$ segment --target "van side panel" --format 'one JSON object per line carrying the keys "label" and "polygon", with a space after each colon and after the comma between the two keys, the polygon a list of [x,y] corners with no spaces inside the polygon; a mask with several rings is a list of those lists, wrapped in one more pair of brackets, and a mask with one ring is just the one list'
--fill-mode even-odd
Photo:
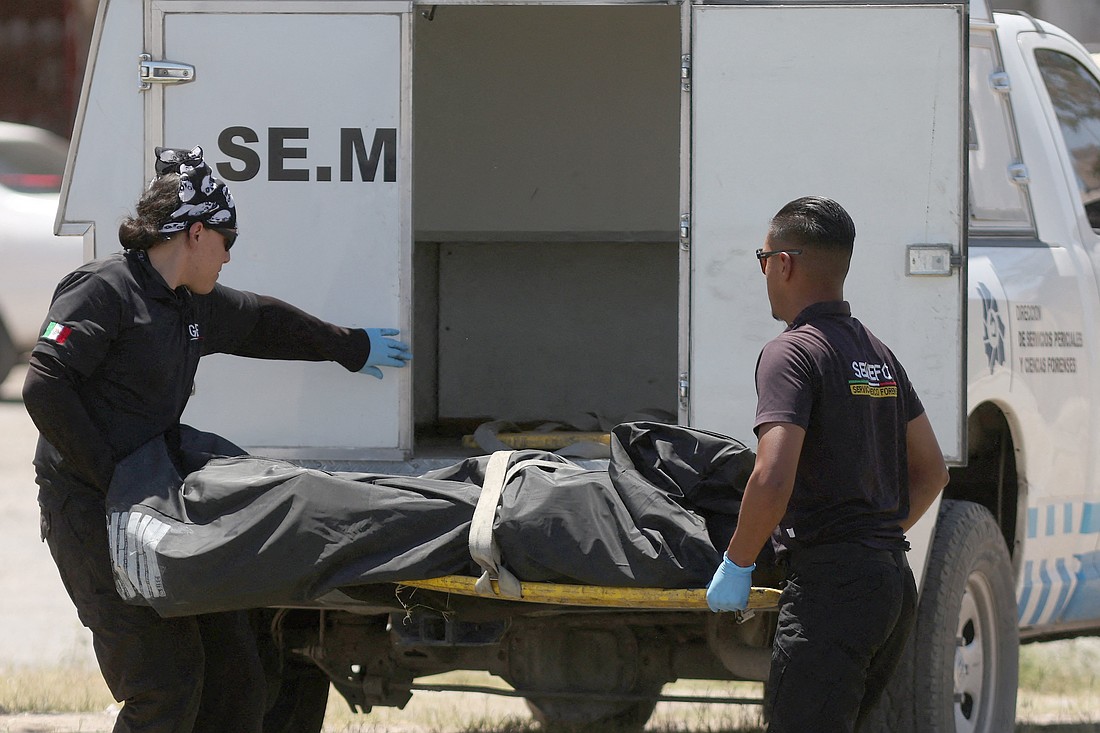
{"label": "van side panel", "polygon": [[139,88],[137,63],[143,48],[142,8],[140,3],[105,0],[99,10],[84,79],[55,230],[56,234],[85,236],[85,260],[120,250],[116,232],[119,221],[130,210],[147,180],[143,170],[142,94]]}

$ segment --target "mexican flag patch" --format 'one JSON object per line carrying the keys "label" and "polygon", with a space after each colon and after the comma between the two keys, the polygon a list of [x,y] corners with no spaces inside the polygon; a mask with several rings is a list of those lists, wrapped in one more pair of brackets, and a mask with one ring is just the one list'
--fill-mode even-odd
{"label": "mexican flag patch", "polygon": [[46,327],[42,335],[42,338],[56,343],[60,345],[64,343],[72,332],[71,328],[55,322],[50,322]]}

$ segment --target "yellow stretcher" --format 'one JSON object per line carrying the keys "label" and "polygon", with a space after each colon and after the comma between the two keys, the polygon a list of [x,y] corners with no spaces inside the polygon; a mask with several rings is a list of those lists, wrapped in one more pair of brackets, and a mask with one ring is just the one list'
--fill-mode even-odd
{"label": "yellow stretcher", "polygon": [[[615,608],[679,610],[695,610],[708,609],[704,589],[666,589],[594,586],[536,582],[521,582],[521,599],[512,599],[502,595],[486,596],[475,589],[476,577],[450,575],[426,580],[401,581],[399,585],[462,595],[548,604]],[[747,610],[765,610],[777,607],[780,591],[772,588],[754,587],[750,592]],[[498,591],[497,583],[493,582],[493,590]]]}

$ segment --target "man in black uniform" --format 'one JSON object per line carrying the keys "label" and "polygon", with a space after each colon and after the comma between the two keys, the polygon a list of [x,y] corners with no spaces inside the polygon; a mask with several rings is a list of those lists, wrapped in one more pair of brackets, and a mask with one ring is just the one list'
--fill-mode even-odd
{"label": "man in black uniform", "polygon": [[339,362],[346,369],[383,377],[379,366],[402,367],[411,358],[407,345],[393,339],[394,329],[351,329],[329,324],[279,300],[217,285],[218,275],[237,236],[235,205],[226,185],[214,176],[197,147],[193,151],[157,149],[157,176],[138,202],[136,215],[123,221],[119,234],[124,251],[86,264],[64,278],[55,291],[43,334],[32,353],[23,393],[26,408],[41,433],[35,458],[43,534],[82,623],[92,631],[94,648],[102,673],[116,699],[125,703],[116,720],[114,731],[261,733],[265,703],[265,683],[253,635],[243,612],[163,619],[149,607],[126,605],[117,594],[109,558],[105,498],[117,462],[150,440],[162,435],[179,451],[180,419],[189,397],[200,357],[213,352],[260,358]]}
{"label": "man in black uniform", "polygon": [[737,529],[706,593],[712,610],[742,610],[746,605],[755,559],[770,535],[788,562],[790,580],[782,593],[766,702],[770,733],[840,732],[854,730],[882,692],[915,622],[916,586],[905,557],[907,531],[930,506],[949,478],[931,424],[902,366],[887,347],[853,317],[842,293],[853,249],[855,230],[849,215],[834,200],[806,196],[784,206],[772,220],[763,248],[757,251],[774,317],[789,327],[764,347],[756,365],[758,457],[745,491]]}

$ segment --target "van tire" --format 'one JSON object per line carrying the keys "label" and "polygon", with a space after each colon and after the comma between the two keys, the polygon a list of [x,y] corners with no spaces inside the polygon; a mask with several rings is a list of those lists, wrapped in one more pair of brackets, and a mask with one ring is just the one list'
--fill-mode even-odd
{"label": "van tire", "polygon": [[664,674],[646,657],[659,655],[645,653],[646,641],[639,639],[632,627],[607,622],[602,616],[573,622],[541,619],[512,627],[506,646],[508,668],[503,677],[525,699],[533,717],[546,729],[571,733],[640,733],[653,712],[664,683]]}
{"label": "van tire", "polygon": [[911,633],[909,639],[887,685],[878,701],[866,715],[860,729],[861,733],[915,733],[919,730],[914,719],[915,660],[914,637]]}
{"label": "van tire", "polygon": [[278,678],[269,680],[269,697],[263,723],[263,733],[320,733],[324,722],[330,687],[330,680],[322,670],[312,663],[287,661],[282,665]]}
{"label": "van tire", "polygon": [[915,636],[915,719],[926,722],[929,733],[997,733],[1014,729],[1019,657],[1014,578],[1009,553],[997,522],[985,507],[972,502],[943,500],[921,592]]}
{"label": "van tire", "polygon": [[526,703],[534,719],[545,729],[566,733],[641,733],[654,710],[660,690],[652,691],[653,699],[649,700],[619,703],[593,702],[583,698],[527,699]]}

